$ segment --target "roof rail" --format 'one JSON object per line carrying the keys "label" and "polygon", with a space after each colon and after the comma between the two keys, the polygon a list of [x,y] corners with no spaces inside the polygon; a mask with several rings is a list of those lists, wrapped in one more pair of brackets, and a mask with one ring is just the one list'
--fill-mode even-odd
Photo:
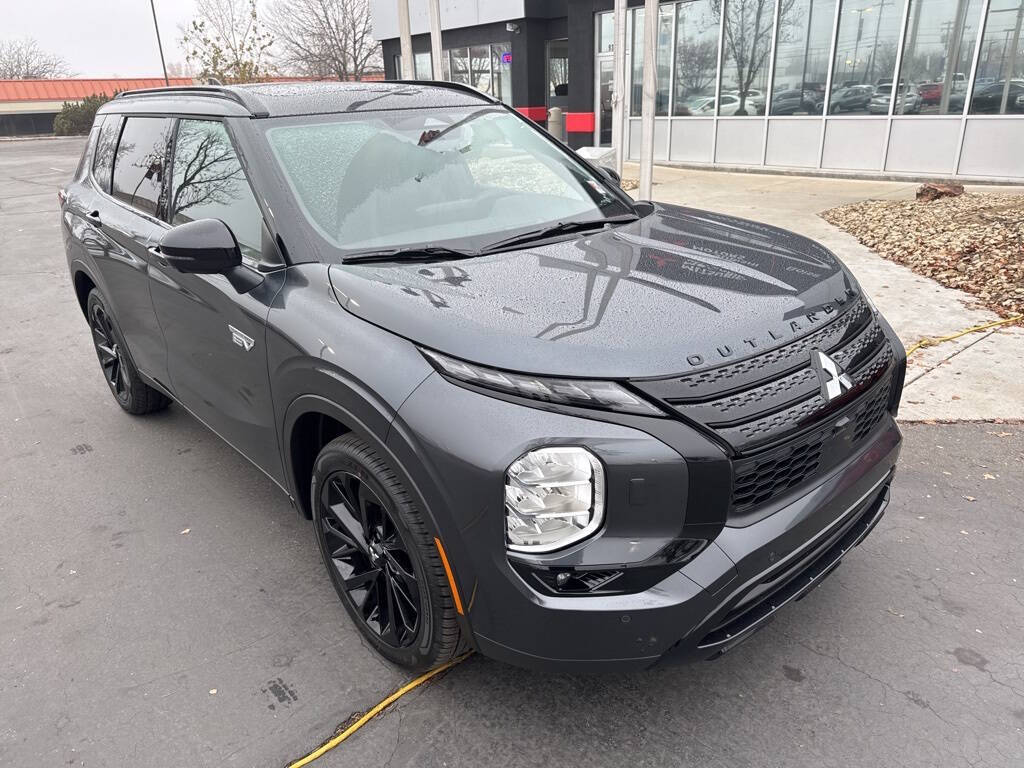
{"label": "roof rail", "polygon": [[233,101],[244,108],[254,117],[267,117],[269,112],[263,104],[253,97],[246,98],[241,91],[221,86],[179,86],[132,90],[119,92],[115,98],[141,97],[180,96],[197,96],[221,98]]}
{"label": "roof rail", "polygon": [[411,80],[399,79],[397,80],[386,80],[380,82],[410,85],[426,85],[460,91],[472,94],[492,103],[502,103],[495,97],[469,85],[450,81],[436,80]]}

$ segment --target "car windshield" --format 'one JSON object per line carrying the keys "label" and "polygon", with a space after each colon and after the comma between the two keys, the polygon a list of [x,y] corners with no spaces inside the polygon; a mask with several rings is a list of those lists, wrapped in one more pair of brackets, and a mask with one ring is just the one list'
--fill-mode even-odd
{"label": "car windshield", "polygon": [[318,118],[281,118],[265,121],[265,136],[309,224],[343,257],[350,253],[430,246],[475,251],[513,235],[560,222],[597,220],[632,213],[632,206],[612,190],[608,182],[558,148],[520,118],[500,107],[489,106],[446,110],[401,110],[353,115],[334,114]]}

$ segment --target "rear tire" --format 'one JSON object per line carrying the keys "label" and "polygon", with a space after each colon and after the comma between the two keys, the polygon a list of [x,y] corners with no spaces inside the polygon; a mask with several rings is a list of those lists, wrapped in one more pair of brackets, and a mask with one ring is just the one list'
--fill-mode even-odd
{"label": "rear tire", "polygon": [[131,359],[118,327],[98,290],[92,289],[87,300],[87,314],[93,341],[105,380],[119,405],[127,412],[137,416],[165,409],[170,401],[165,395],[151,387],[141,378]]}
{"label": "rear tire", "polygon": [[428,669],[450,660],[460,651],[460,630],[454,600],[436,545],[417,506],[397,476],[373,448],[350,433],[333,440],[322,449],[314,466],[311,487],[311,505],[318,546],[335,590],[359,631],[380,654],[394,663],[412,669]]}

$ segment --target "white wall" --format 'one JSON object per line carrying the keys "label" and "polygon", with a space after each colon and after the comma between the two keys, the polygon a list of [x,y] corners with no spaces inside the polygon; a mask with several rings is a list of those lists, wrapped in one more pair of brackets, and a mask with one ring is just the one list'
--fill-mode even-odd
{"label": "white wall", "polygon": [[[524,18],[524,0],[440,0],[442,30]],[[370,0],[373,23],[374,37],[378,40],[395,38],[399,36],[397,12],[397,0]],[[415,35],[429,33],[428,0],[409,0],[411,34]]]}

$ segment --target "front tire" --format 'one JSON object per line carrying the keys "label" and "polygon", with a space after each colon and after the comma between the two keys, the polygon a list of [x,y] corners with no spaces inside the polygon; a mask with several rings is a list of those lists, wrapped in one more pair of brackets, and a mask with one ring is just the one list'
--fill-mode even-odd
{"label": "front tire", "polygon": [[167,397],[147,384],[140,376],[129,355],[123,338],[110,312],[98,290],[92,289],[87,298],[87,313],[93,341],[105,380],[119,405],[126,411],[134,415],[142,415],[165,409],[170,402]]}
{"label": "front tire", "polygon": [[401,482],[376,451],[354,435],[344,435],[327,444],[318,455],[313,472],[311,494],[314,527],[321,554],[335,590],[360,632],[380,654],[394,663],[413,669],[427,669],[452,659],[459,650],[460,632],[454,602],[440,557],[422,515]]}

